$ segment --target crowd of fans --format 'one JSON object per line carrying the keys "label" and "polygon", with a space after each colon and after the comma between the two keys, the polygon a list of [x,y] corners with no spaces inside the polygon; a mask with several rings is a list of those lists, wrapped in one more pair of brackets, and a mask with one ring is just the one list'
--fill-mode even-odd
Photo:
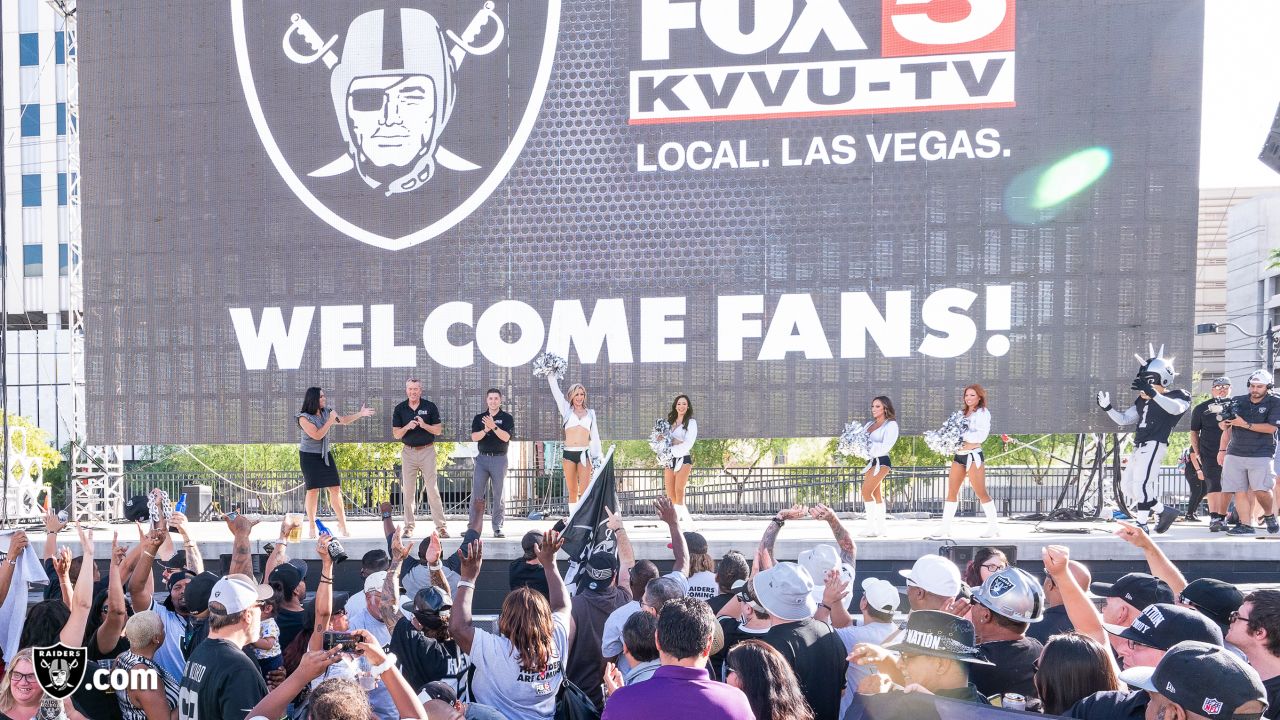
{"label": "crowd of fans", "polygon": [[[523,556],[511,562],[499,617],[491,630],[471,614],[486,548],[473,531],[446,557],[436,533],[414,544],[384,518],[387,546],[360,558],[362,586],[335,592],[331,536],[316,540],[319,569],[288,556],[289,518],[256,575],[250,540],[255,521],[242,515],[226,521],[234,549],[222,573],[209,572],[181,514],[127,546],[114,536],[102,576],[91,531],[77,527],[79,556],[57,543],[64,524],[50,514],[41,557],[49,582],[44,597],[8,628],[0,693],[0,720],[58,717],[95,720],[277,720],[572,719],[845,720],[980,716],[992,704],[1088,720],[1280,717],[1280,589],[1241,590],[1210,577],[1189,582],[1146,533],[1121,523],[1118,538],[1142,550],[1150,570],[1100,584],[1062,545],[1042,549],[1043,579],[1020,568],[996,548],[983,549],[964,570],[940,554],[921,557],[898,578],[865,578],[854,588],[857,547],[838,515],[822,505],[785,508],[772,518],[751,556],[733,550],[716,560],[701,534],[683,531],[677,509],[663,499],[655,507],[670,536],[671,557],[637,558],[624,517],[609,514],[615,548],[593,554],[567,586],[555,560],[564,542],[555,530],[529,532],[522,540]],[[87,648],[90,669],[151,670],[160,680],[153,689],[105,691],[79,687],[63,702],[47,697],[38,682],[35,649],[59,644]],[[800,522],[825,522],[834,540],[802,552],[797,562],[776,562],[773,545],[786,524]],[[18,531],[0,568],[0,607],[12,593],[26,597],[31,548]]]}

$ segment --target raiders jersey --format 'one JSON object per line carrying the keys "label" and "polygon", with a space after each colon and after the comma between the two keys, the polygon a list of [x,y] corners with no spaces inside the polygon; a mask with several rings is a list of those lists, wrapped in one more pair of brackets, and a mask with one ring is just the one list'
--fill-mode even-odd
{"label": "raiders jersey", "polygon": [[[1177,414],[1171,414],[1155,402],[1139,396],[1135,401],[1133,409],[1137,411],[1137,427],[1135,433],[1135,445],[1151,441],[1167,444],[1171,433],[1186,410]],[[1163,394],[1165,398],[1181,401],[1185,407],[1189,407],[1191,397],[1186,391],[1178,389]]]}

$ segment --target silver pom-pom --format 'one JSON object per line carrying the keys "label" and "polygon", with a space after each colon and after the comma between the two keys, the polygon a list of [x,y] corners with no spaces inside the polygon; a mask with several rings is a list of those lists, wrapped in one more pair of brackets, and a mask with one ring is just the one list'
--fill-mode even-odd
{"label": "silver pom-pom", "polygon": [[837,451],[842,456],[853,456],[865,460],[871,459],[871,440],[870,435],[862,423],[852,422],[846,425],[838,440]]}
{"label": "silver pom-pom", "polygon": [[937,431],[925,431],[923,437],[928,447],[933,451],[941,455],[955,455],[963,444],[962,435],[968,431],[968,419],[959,411],[955,411]]}
{"label": "silver pom-pom", "polygon": [[563,378],[567,369],[567,360],[557,355],[547,352],[543,352],[534,359],[532,364],[534,377],[547,377],[552,375],[557,379]]}
{"label": "silver pom-pom", "polygon": [[655,423],[649,439],[650,446],[657,456],[658,461],[662,464],[669,464],[674,458],[670,436],[671,426],[667,420],[659,419]]}

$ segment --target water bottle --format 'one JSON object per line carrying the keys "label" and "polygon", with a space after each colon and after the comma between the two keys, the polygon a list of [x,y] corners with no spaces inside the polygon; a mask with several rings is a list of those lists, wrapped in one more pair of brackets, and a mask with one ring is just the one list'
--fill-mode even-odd
{"label": "water bottle", "polygon": [[348,556],[339,540],[319,519],[315,519],[315,523],[319,533],[329,535],[331,539],[327,547],[329,555],[335,564],[339,563],[347,559]]}
{"label": "water bottle", "polygon": [[174,512],[179,513],[185,514],[186,509],[187,505],[187,493],[181,493],[180,498],[174,508]]}

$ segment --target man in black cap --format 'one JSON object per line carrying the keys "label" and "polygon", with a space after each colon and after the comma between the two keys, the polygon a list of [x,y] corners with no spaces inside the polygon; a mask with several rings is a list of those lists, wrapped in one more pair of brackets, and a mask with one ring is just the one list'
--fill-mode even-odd
{"label": "man in black cap", "polygon": [[1280,718],[1280,590],[1264,589],[1254,591],[1245,596],[1239,609],[1231,614],[1227,640],[1245,654],[1250,666],[1262,677],[1269,704],[1266,718]]}
{"label": "man in black cap", "polygon": [[970,665],[991,665],[981,655],[977,647],[974,626],[970,621],[941,611],[917,610],[909,614],[906,628],[896,643],[885,647],[867,644],[856,645],[849,657],[851,661],[864,666],[874,665],[879,672],[865,677],[857,690],[865,707],[867,716],[876,720],[913,719],[919,717],[919,707],[905,707],[902,703],[904,689],[916,685],[934,695],[984,705],[988,704],[987,700],[969,680]]}
{"label": "man in black cap", "polygon": [[303,560],[290,560],[276,566],[268,577],[268,584],[281,593],[282,599],[281,604],[276,607],[276,621],[280,631],[280,647],[288,647],[296,636],[305,628],[307,617],[302,604],[306,594],[306,585],[305,581],[307,566]]}
{"label": "man in black cap", "polygon": [[573,623],[565,672],[565,677],[584,691],[598,707],[603,707],[603,694],[601,688],[604,676],[604,660],[601,650],[604,627],[609,617],[614,611],[632,600],[630,589],[616,586],[619,567],[618,557],[608,552],[595,552],[580,569],[577,578],[577,591],[573,599],[571,615]]}
{"label": "man in black cap", "polygon": [[[1231,624],[1232,614],[1239,610],[1244,600],[1244,595],[1234,585],[1212,578],[1200,578],[1187,584],[1179,595],[1178,600],[1181,605],[1197,610],[1219,626],[1225,637]],[[1227,648],[1233,649],[1228,641]]]}
{"label": "man in black cap", "polygon": [[[1215,405],[1231,395],[1231,380],[1225,376],[1214,379],[1211,388],[1211,398],[1199,404],[1192,410],[1189,435],[1191,453],[1188,465],[1204,486],[1205,496],[1208,502],[1211,532],[1221,532],[1226,530],[1226,516],[1229,497],[1221,491],[1222,468],[1218,461],[1218,454],[1223,432],[1215,413],[1210,410],[1210,405]],[[1197,508],[1188,506],[1188,516]]]}
{"label": "man in black cap", "polygon": [[1147,716],[1171,720],[1217,720],[1222,719],[1243,720],[1260,718],[1268,706],[1265,689],[1257,673],[1232,653],[1219,646],[1189,640],[1173,645],[1155,668],[1135,668],[1122,672],[1121,679],[1130,686],[1140,688],[1149,696],[1151,709]]}
{"label": "man in black cap", "polygon": [[418,591],[412,601],[402,605],[402,609],[412,614],[412,620],[402,617],[397,622],[392,633],[390,647],[399,660],[405,679],[416,692],[429,683],[442,680],[451,686],[456,695],[470,701],[470,677],[475,670],[449,634],[448,623],[451,601],[447,589],[433,585]]}
{"label": "man in black cap", "polygon": [[184,597],[188,611],[193,618],[182,641],[182,656],[189,658],[194,650],[208,635],[208,604],[213,587],[220,578],[216,573],[205,571],[192,578],[185,590]]}
{"label": "man in black cap", "polygon": [[[538,530],[530,530],[523,535],[521,542],[523,556],[512,561],[509,567],[509,586],[511,590],[526,586],[538,591],[545,597],[549,597],[549,589],[543,569],[533,549],[542,541],[543,533]],[[480,534],[469,530],[468,533],[474,533],[477,538]]]}
{"label": "man in black cap", "polygon": [[1222,647],[1224,643],[1220,628],[1205,616],[1193,609],[1171,604],[1157,603],[1149,606],[1127,627],[1104,625],[1107,632],[1114,638],[1112,644],[1125,668],[1138,667],[1154,667],[1167,650],[1182,640],[1194,640]]}
{"label": "man in black cap", "polygon": [[1114,583],[1093,582],[1088,588],[1095,595],[1106,598],[1102,611],[1103,623],[1125,627],[1130,625],[1143,609],[1154,603],[1164,603],[1171,604],[1175,602],[1174,594],[1168,584],[1152,575],[1144,573],[1128,573]]}
{"label": "man in black cap", "polygon": [[[1220,630],[1206,618],[1195,611],[1172,604],[1156,603],[1149,606],[1126,628],[1107,624],[1104,629],[1114,638],[1113,645],[1127,668],[1153,667],[1159,663],[1169,649],[1181,641],[1189,639],[1221,647],[1223,642]],[[1067,712],[1067,717],[1091,720],[1139,720],[1147,716],[1147,708],[1150,698],[1147,692],[1141,690],[1097,692],[1080,700]]]}

